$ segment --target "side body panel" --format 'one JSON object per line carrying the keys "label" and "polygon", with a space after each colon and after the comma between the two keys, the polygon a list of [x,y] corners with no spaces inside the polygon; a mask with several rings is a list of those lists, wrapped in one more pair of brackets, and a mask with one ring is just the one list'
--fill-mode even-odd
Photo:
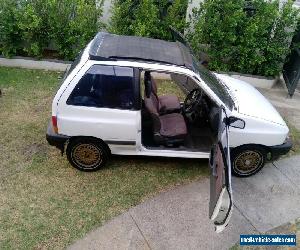
{"label": "side body panel", "polygon": [[87,62],[69,84],[66,89],[62,94],[59,100],[57,114],[58,131],[61,134],[69,136],[85,136],[98,138],[106,142],[109,146],[113,154],[136,154],[136,144],[137,136],[140,126],[141,119],[139,110],[126,110],[107,108],[102,108],[79,106],[75,106],[66,104],[68,98],[74,88],[85,73],[92,65],[90,62]]}
{"label": "side body panel", "polygon": [[245,121],[245,128],[243,129],[229,127],[230,141],[230,147],[235,147],[240,146],[246,144],[258,144],[268,146],[280,145],[283,144],[289,131],[288,126],[283,126],[279,124],[273,123],[259,118],[251,117],[241,114],[237,112],[232,112],[231,115],[241,119]]}

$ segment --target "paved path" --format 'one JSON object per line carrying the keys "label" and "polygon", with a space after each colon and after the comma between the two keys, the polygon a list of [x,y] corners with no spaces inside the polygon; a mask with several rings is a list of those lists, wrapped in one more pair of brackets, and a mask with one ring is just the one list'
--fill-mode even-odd
{"label": "paved path", "polygon": [[216,234],[211,223],[208,218],[209,188],[209,183],[208,179],[186,185],[161,194],[131,209],[127,212],[115,218],[103,226],[90,233],[84,238],[71,245],[68,249],[196,249],[227,249],[237,242],[240,234],[247,233],[265,232],[292,220],[300,216],[300,156],[294,156],[267,165],[259,174],[249,178],[233,178],[234,212],[229,225],[223,233]]}
{"label": "paved path", "polygon": [[71,62],[56,60],[39,60],[23,57],[16,57],[8,59],[9,58],[4,58],[0,56],[0,66],[11,67],[17,67],[31,69],[37,69],[55,71],[60,71],[64,72],[70,64],[69,63]]}

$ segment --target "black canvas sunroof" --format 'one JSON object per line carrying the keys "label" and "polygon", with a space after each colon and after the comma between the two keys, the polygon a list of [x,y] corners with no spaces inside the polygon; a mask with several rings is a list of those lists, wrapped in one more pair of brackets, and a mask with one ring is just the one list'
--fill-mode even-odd
{"label": "black canvas sunroof", "polygon": [[109,59],[114,60],[120,59],[149,61],[153,61],[182,66],[189,66],[190,62],[190,55],[183,44],[176,42],[170,42],[162,40],[133,36],[128,36],[118,35],[107,33],[101,32],[96,35],[90,50],[90,55],[91,59],[96,60],[105,60]]}

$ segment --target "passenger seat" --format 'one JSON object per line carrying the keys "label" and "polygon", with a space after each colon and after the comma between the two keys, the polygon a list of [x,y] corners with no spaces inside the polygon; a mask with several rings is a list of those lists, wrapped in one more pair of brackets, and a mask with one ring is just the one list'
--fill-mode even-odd
{"label": "passenger seat", "polygon": [[156,99],[157,103],[158,103],[159,111],[160,114],[179,113],[181,108],[180,102],[177,96],[175,95],[166,95],[158,96],[157,93],[157,85],[155,80],[151,75],[150,71],[146,71],[145,74],[145,88],[151,89],[151,91]]}
{"label": "passenger seat", "polygon": [[145,90],[145,106],[147,110],[150,114],[152,119],[153,135],[154,141],[159,144],[162,144],[166,146],[176,146],[184,143],[184,141],[187,135],[187,127],[183,115],[179,113],[159,114],[158,109],[159,105],[156,98],[152,92],[146,89]]}

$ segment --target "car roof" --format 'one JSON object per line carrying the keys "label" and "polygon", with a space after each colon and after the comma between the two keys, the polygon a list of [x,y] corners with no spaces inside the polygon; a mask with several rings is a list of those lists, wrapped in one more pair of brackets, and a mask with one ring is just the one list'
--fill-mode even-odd
{"label": "car roof", "polygon": [[179,42],[170,42],[162,40],[143,37],[118,35],[104,32],[99,32],[93,40],[89,52],[89,56],[91,60],[101,61],[114,60],[130,60],[146,62],[154,62],[172,65],[183,66],[192,69],[192,57],[187,47]]}

